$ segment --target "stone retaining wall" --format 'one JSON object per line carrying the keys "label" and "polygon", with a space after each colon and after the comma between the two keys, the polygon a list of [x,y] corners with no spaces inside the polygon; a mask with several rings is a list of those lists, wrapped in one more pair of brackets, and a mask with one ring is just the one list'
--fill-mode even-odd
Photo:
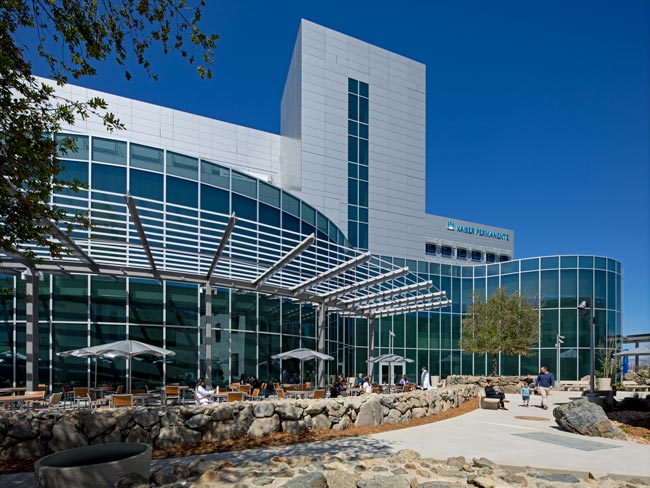
{"label": "stone retaining wall", "polygon": [[[486,384],[486,379],[490,378],[494,380],[497,389],[506,393],[518,393],[520,390],[522,376],[483,376],[461,375],[451,375],[446,378],[446,383],[448,386],[457,385],[473,385],[479,388],[484,388]],[[533,375],[533,379],[537,378]]]}
{"label": "stone retaining wall", "polygon": [[341,430],[354,426],[373,426],[385,423],[397,423],[436,414],[455,407],[477,395],[476,385],[461,385],[442,389],[395,394],[375,395],[318,400],[292,400],[270,399],[254,402],[219,403],[197,406],[102,409],[91,412],[86,409],[72,411],[0,412],[0,462],[23,461],[36,459],[50,453],[91,444],[126,441],[147,443],[158,449],[185,447],[189,449],[202,443],[222,441],[247,436],[262,436],[277,432],[301,433],[312,430],[333,429]]}

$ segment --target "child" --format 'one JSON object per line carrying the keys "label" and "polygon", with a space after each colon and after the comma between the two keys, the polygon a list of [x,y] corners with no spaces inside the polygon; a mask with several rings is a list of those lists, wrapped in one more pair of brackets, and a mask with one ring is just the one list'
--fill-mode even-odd
{"label": "child", "polygon": [[523,383],[521,390],[522,398],[523,402],[523,406],[528,407],[529,407],[530,395],[530,387],[528,383]]}

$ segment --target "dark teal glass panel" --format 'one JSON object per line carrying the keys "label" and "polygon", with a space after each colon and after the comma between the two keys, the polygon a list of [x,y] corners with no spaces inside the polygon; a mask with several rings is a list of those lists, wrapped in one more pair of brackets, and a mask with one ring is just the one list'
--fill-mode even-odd
{"label": "dark teal glass panel", "polygon": [[357,136],[358,134],[358,128],[359,124],[355,121],[349,120],[348,123],[348,135]]}
{"label": "dark teal glass panel", "polygon": [[358,160],[359,164],[367,166],[369,163],[369,158],[368,141],[364,139],[358,139],[358,145],[359,155]]}
{"label": "dark teal glass panel", "polygon": [[358,169],[359,167],[357,163],[348,163],[348,177],[351,178],[358,178]]}
{"label": "dark teal glass panel", "polygon": [[357,80],[349,78],[348,81],[348,92],[356,94],[360,93],[359,92],[359,83]]}
{"label": "dark teal glass panel", "polygon": [[578,344],[578,313],[577,309],[564,309],[560,311],[560,334],[564,337],[562,347],[567,348],[576,348]]}
{"label": "dark teal glass panel", "polygon": [[164,172],[164,154],[163,150],[138,144],[131,143],[129,148],[130,154],[130,166],[132,167],[145,169],[160,172]]}
{"label": "dark teal glass panel", "polygon": [[363,82],[359,82],[359,95],[360,95],[367,98],[369,97],[369,87],[367,83]]}
{"label": "dark teal glass panel", "polygon": [[124,322],[126,319],[126,306],[127,302],[126,283],[125,279],[121,278],[113,279],[107,277],[91,276],[91,321],[96,322]]}
{"label": "dark teal glass panel", "polygon": [[257,220],[257,205],[256,200],[251,199],[237,194],[232,194],[232,211],[239,217],[250,220],[255,221]]}
{"label": "dark teal glass panel", "polygon": [[[167,382],[177,382],[182,385],[195,386],[199,374],[198,369],[198,357],[199,357],[197,329],[181,327],[167,327],[165,331],[166,337],[166,347],[176,352],[176,354],[167,366]],[[143,378],[148,382],[154,380],[157,374],[154,371],[149,378]]]}
{"label": "dark teal glass panel", "polygon": [[560,260],[561,268],[576,268],[577,266],[577,257],[575,256],[561,256]]}
{"label": "dark teal glass panel", "polygon": [[368,125],[364,124],[359,124],[359,137],[364,139],[368,139],[369,135],[369,130]]}
{"label": "dark teal glass panel", "polygon": [[163,175],[146,171],[131,169],[130,172],[130,192],[132,196],[145,198],[162,202],[164,200],[163,195]]}
{"label": "dark teal glass panel", "polygon": [[539,297],[539,272],[528,272],[526,273],[521,273],[521,284],[520,295],[526,297],[531,304],[536,304]]}
{"label": "dark teal glass panel", "polygon": [[[169,373],[169,369],[172,364],[175,364],[176,358],[170,358],[166,360],[168,369],[167,382],[163,374],[163,360],[152,357],[147,357],[147,360],[138,361],[134,359],[131,364],[132,368],[132,389],[144,389],[145,385],[150,388],[160,387],[169,382],[176,382]],[[129,339],[144,342],[159,347],[165,347],[163,340],[163,327],[131,326],[129,330]],[[125,361],[123,360],[116,364],[118,371],[124,371],[123,375],[115,377],[116,383],[110,382],[116,385],[120,384],[124,385],[126,380],[125,367]],[[185,385],[189,385],[189,381],[182,381],[179,379],[178,381]]]}
{"label": "dark teal glass panel", "polygon": [[359,100],[359,111],[358,116],[359,116],[358,120],[363,123],[368,123],[369,117],[369,102],[367,98],[360,97]]}
{"label": "dark teal glass panel", "polygon": [[[167,203],[189,207],[193,209],[196,209],[198,205],[198,183],[175,177],[167,176]],[[176,211],[175,209],[170,211]]]}
{"label": "dark teal glass panel", "polygon": [[593,268],[594,266],[593,261],[593,257],[589,256],[579,256],[579,267],[582,268]]}
{"label": "dark teal glass panel", "polygon": [[616,271],[617,265],[616,261],[611,259],[607,259],[607,269],[610,271]]}
{"label": "dark teal glass panel", "polygon": [[167,151],[167,175],[173,175],[194,180],[198,180],[198,159],[184,155]]}
{"label": "dark teal glass panel", "polygon": [[348,94],[348,118],[352,120],[359,120],[358,100],[358,96],[352,94]]}
{"label": "dark teal glass panel", "polygon": [[195,285],[186,285],[178,283],[167,282],[166,293],[166,324],[188,326],[195,327],[198,323],[198,287]]}
{"label": "dark teal glass panel", "polygon": [[145,280],[131,279],[129,285],[129,319],[132,323],[151,324],[163,324],[163,311],[164,307],[163,298],[163,289],[161,284],[155,281]]}
{"label": "dark teal glass panel", "polygon": [[358,139],[352,136],[348,136],[348,161],[354,163],[358,162]]}
{"label": "dark teal glass panel", "polygon": [[511,261],[509,262],[505,262],[501,264],[501,272],[502,274],[515,273],[519,271],[519,261]]}
{"label": "dark teal glass panel", "polygon": [[368,221],[368,209],[363,207],[361,208],[359,208],[359,221],[367,223]]}
{"label": "dark teal glass panel", "polygon": [[607,272],[607,308],[612,309],[616,309],[618,305],[616,301],[617,292],[616,285],[618,280],[616,275],[612,272]]}
{"label": "dark teal glass panel", "polygon": [[579,302],[586,301],[587,303],[591,303],[593,296],[593,270],[585,270],[581,269],[579,272],[579,294],[578,298]]}
{"label": "dark teal glass panel", "polygon": [[477,277],[482,277],[486,276],[486,267],[484,266],[478,266],[474,267],[474,276]]}
{"label": "dark teal glass panel", "polygon": [[578,358],[578,351],[575,347],[570,349],[560,349],[560,371],[555,373],[556,379],[573,381],[578,380],[577,374]]}
{"label": "dark teal glass panel", "polygon": [[[87,162],[61,160],[60,162],[61,168],[60,179],[72,182],[75,179],[87,184],[89,181],[89,174],[88,176],[89,166]],[[69,193],[74,195],[74,192]]]}
{"label": "dark teal glass panel", "polygon": [[312,226],[316,226],[316,213],[315,209],[304,203],[303,202],[301,206],[302,212],[302,220],[311,225]]}
{"label": "dark teal glass panel", "polygon": [[490,276],[498,276],[500,272],[500,265],[498,264],[492,264],[487,266],[487,275]]}
{"label": "dark teal glass panel", "polygon": [[557,257],[545,257],[541,259],[541,268],[544,269],[554,269],[559,267],[559,258]]}
{"label": "dark teal glass panel", "polygon": [[507,294],[513,294],[519,291],[519,274],[511,274],[502,276],[501,281],[501,286]]}
{"label": "dark teal glass panel", "polygon": [[561,296],[560,301],[560,306],[563,307],[576,308],[578,304],[577,298],[578,294],[578,279],[577,270],[573,269],[569,270],[562,269],[560,273],[561,284],[560,285],[560,292]]}
{"label": "dark teal glass panel", "polygon": [[[89,157],[89,140],[88,136],[85,136],[73,134],[55,134],[54,139],[57,145],[57,156],[59,157],[79,159],[88,161]],[[65,139],[72,139],[75,145],[74,150],[66,150],[62,145],[62,141]]]}
{"label": "dark teal glass panel", "polygon": [[127,159],[127,144],[126,142],[93,137],[92,144],[92,160],[95,161],[115,164],[126,165]]}
{"label": "dark teal glass panel", "polygon": [[596,308],[605,308],[606,304],[606,271],[595,271],[595,291],[594,295],[595,303]]}
{"label": "dark teal glass panel", "polygon": [[559,304],[558,271],[554,270],[555,271],[542,271],[541,278],[541,295],[540,300],[542,308],[556,308]]}
{"label": "dark teal glass panel", "polygon": [[219,213],[230,214],[230,196],[229,192],[206,185],[201,185],[201,209]]}
{"label": "dark teal glass panel", "polygon": [[253,293],[243,293],[233,292],[231,295],[231,330],[242,330],[255,331],[257,328],[257,295]]}
{"label": "dark teal glass panel", "polygon": [[487,280],[487,298],[489,299],[498,289],[500,285],[499,282],[499,277],[497,276],[492,276],[494,277],[489,277]]}
{"label": "dark teal glass panel", "polygon": [[259,183],[259,197],[260,201],[275,207],[280,208],[280,197],[281,193],[279,189],[261,181]]}
{"label": "dark teal glass panel", "polygon": [[359,166],[359,179],[363,180],[364,181],[368,181],[369,177],[368,176],[368,167],[366,166]]}
{"label": "dark teal glass panel", "polygon": [[226,189],[230,189],[230,170],[212,163],[201,160],[201,179],[202,183],[211,185]]}
{"label": "dark teal glass panel", "polygon": [[368,182],[364,181],[359,181],[359,192],[358,196],[359,200],[359,205],[363,207],[368,207]]}
{"label": "dark teal glass panel", "polygon": [[282,228],[289,231],[298,232],[300,231],[300,220],[296,217],[293,216],[283,211],[282,216]]}
{"label": "dark teal glass panel", "polygon": [[519,375],[519,356],[501,355],[501,368],[500,375],[511,375],[515,376]]}
{"label": "dark teal glass panel", "polygon": [[232,191],[252,198],[257,199],[257,180],[253,178],[233,170],[232,173]]}
{"label": "dark teal glass panel", "polygon": [[260,295],[259,300],[259,330],[263,332],[270,332],[277,333],[281,332],[281,315],[280,313],[281,309],[280,300],[276,298],[272,298],[264,295]]}
{"label": "dark teal glass panel", "polygon": [[60,321],[87,321],[88,317],[88,287],[87,283],[88,277],[84,275],[60,276],[55,275],[53,279],[53,287],[52,291],[53,305],[53,320]]}
{"label": "dark teal glass panel", "polygon": [[283,334],[300,335],[300,305],[289,301],[282,301],[282,330]]}
{"label": "dark teal glass panel", "polygon": [[88,332],[86,324],[58,323],[53,323],[52,327],[53,373],[55,378],[64,378],[65,384],[72,386],[87,386],[88,382],[87,378],[88,364],[88,360],[84,358],[71,357],[65,358],[57,355],[58,352],[86,347],[88,346]]}
{"label": "dark teal glass panel", "polygon": [[126,193],[126,168],[99,164],[92,164],[92,188],[95,190],[100,190],[122,194],[122,195]]}
{"label": "dark teal glass panel", "polygon": [[596,257],[594,262],[594,266],[596,269],[605,270],[606,268],[606,259],[601,257]]}
{"label": "dark teal glass panel", "polygon": [[[260,203],[259,208],[259,222],[268,225],[279,228],[281,227],[281,213],[279,209]],[[264,229],[265,232],[269,232],[271,229]]]}
{"label": "dark teal glass panel", "polygon": [[539,356],[536,352],[528,356],[522,356],[520,362],[521,366],[521,375],[531,374],[535,378],[539,371]]}
{"label": "dark teal glass panel", "polygon": [[348,179],[348,203],[354,205],[358,204],[359,200],[358,191],[358,181],[353,179]]}
{"label": "dark teal glass panel", "polygon": [[300,217],[300,200],[286,192],[282,192],[282,210],[296,217]]}
{"label": "dark teal glass panel", "polygon": [[527,259],[521,261],[521,271],[537,271],[539,268],[539,259]]}

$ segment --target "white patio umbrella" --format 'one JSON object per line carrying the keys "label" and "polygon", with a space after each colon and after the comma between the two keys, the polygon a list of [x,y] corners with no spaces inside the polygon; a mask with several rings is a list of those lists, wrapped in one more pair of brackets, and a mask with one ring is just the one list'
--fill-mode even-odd
{"label": "white patio umbrella", "polygon": [[329,361],[334,359],[333,357],[323,353],[313,350],[306,348],[300,348],[281,353],[271,356],[272,359],[296,359],[300,360],[301,368],[301,382],[303,378],[303,373],[304,361],[314,359],[324,360]]}
{"label": "white patio umbrella", "polygon": [[[140,355],[167,356],[171,356],[176,355],[174,351],[169,350],[134,340],[124,340],[115,342],[79,349],[75,355],[71,353],[75,351],[66,351],[70,356],[85,357],[97,357],[101,356],[110,358],[119,357],[127,358],[127,392],[131,392],[131,362],[133,357]],[[59,353],[62,357],[65,353]]]}
{"label": "white patio umbrella", "polygon": [[641,356],[650,355],[650,345],[645,344],[627,351],[623,351],[613,355],[617,357],[628,356]]}

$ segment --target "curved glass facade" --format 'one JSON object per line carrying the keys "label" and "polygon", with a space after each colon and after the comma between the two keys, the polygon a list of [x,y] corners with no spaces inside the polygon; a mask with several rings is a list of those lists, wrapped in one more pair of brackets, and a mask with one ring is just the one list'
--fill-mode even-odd
{"label": "curved glass facade", "polygon": [[[604,348],[607,336],[621,334],[621,263],[607,258],[587,256],[553,256],[474,266],[444,264],[380,256],[398,267],[407,266],[423,280],[430,280],[454,302],[451,308],[383,317],[375,321],[375,356],[389,352],[389,331],[394,332],[393,352],[416,361],[407,365],[406,373],[415,378],[421,366],[428,366],[432,375],[485,374],[489,370],[485,357],[466,354],[459,347],[463,313],[472,293],[480,291],[488,296],[501,286],[511,293],[519,290],[539,305],[539,338],[529,357],[500,357],[501,374],[534,373],[542,363],[554,371],[557,357],[556,334],[565,336],[560,353],[562,379],[576,379],[589,373],[590,319],[578,317],[578,302],[596,300],[596,345]],[[123,206],[127,192],[137,198],[140,215],[164,214],[165,225],[155,237],[171,252],[194,244],[185,240],[187,228],[210,226],[213,212],[241,216],[243,226],[266,224],[305,235],[314,233],[321,239],[340,244],[348,242],[342,231],[315,208],[271,184],[222,165],[159,148],[105,138],[77,135],[77,153],[61,155],[66,177],[80,180],[89,187],[76,194],[66,190],[54,196],[56,205],[86,208],[94,223],[93,234],[109,253],[128,225],[108,200]],[[39,379],[55,388],[62,384],[84,383],[95,365],[84,359],[58,357],[57,352],[129,338],[172,349],[177,356],[166,360],[133,360],[133,384],[191,383],[201,374],[205,350],[204,332],[205,316],[202,291],[198,285],[171,281],[79,275],[44,275],[39,280]],[[218,288],[212,298],[213,328],[212,340],[213,383],[222,385],[243,375],[254,375],[270,383],[281,378],[280,364],[270,356],[299,347],[317,348],[317,311],[312,305],[255,293]],[[0,274],[0,378],[17,385],[25,383],[25,282],[18,276]],[[340,372],[349,377],[368,370],[368,320],[345,318],[329,313],[325,348],[336,360],[327,364],[329,374]],[[98,360],[97,369],[99,383],[119,383],[124,381],[125,360]],[[282,366],[291,376],[299,372],[298,362],[285,361]],[[306,363],[307,376],[313,375],[313,364]],[[101,204],[92,195],[98,191],[103,192]]]}

